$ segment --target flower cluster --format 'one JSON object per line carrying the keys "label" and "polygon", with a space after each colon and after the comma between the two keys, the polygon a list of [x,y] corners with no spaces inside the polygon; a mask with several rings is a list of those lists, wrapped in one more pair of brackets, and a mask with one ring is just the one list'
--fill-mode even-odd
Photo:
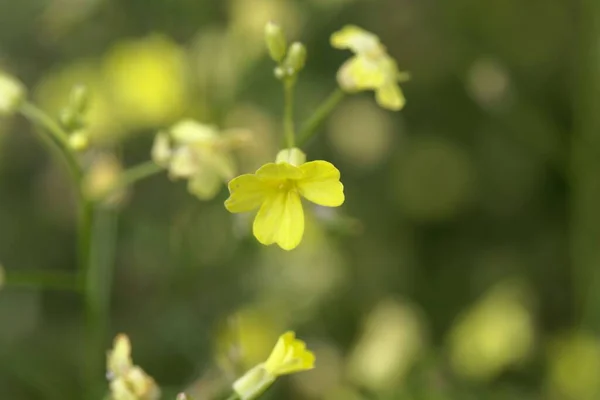
{"label": "flower cluster", "polygon": [[160,391],[154,380],[148,375],[138,366],[133,364],[131,357],[131,346],[128,336],[121,334],[115,338],[112,350],[108,352],[107,359],[107,377],[109,381],[110,387],[111,400],[157,400],[160,396]]}
{"label": "flower cluster", "polygon": [[315,358],[314,354],[310,351],[306,349],[306,345],[303,341],[296,339],[294,332],[289,331],[280,336],[270,355],[266,361],[255,366],[234,382],[233,387],[234,390],[241,400],[251,400],[256,398],[266,390],[279,376],[286,375],[307,370],[314,368]]}

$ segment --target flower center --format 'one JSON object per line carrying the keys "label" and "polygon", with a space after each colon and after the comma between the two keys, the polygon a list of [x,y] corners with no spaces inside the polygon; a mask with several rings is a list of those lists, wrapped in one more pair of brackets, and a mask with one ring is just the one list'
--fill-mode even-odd
{"label": "flower center", "polygon": [[286,192],[293,191],[297,190],[297,186],[295,180],[290,179],[287,179],[283,180],[279,183],[278,188],[280,191],[284,191]]}

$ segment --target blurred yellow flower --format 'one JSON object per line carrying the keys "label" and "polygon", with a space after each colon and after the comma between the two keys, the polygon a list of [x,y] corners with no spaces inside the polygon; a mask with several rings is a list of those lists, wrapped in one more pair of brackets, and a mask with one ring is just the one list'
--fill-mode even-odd
{"label": "blurred yellow flower", "polygon": [[131,357],[131,344],[128,337],[123,334],[118,334],[115,339],[112,350],[108,352],[107,359],[107,375],[110,385],[111,400],[153,400],[160,398],[160,391],[153,379],[149,376],[139,367],[133,364]]}
{"label": "blurred yellow flower", "polygon": [[530,353],[535,343],[535,328],[532,315],[526,304],[525,291],[518,285],[511,281],[504,281],[490,289],[488,293],[465,313],[458,318],[449,335],[449,345],[450,361],[456,373],[464,377],[474,380],[484,381],[492,379],[508,368],[525,360]]}
{"label": "blurred yellow flower", "polygon": [[168,123],[181,114],[187,101],[186,69],[186,62],[184,50],[168,38],[156,35],[141,39],[119,42],[109,51],[105,59],[104,70],[107,85],[115,102],[115,110],[124,122],[134,127],[154,126],[160,124]]}
{"label": "blurred yellow flower", "polygon": [[13,114],[19,107],[21,103],[25,98],[26,90],[21,82],[11,76],[0,71],[0,116]]}
{"label": "blurred yellow flower", "polygon": [[340,206],[344,201],[343,185],[340,181],[340,172],[331,163],[319,160],[304,163],[305,155],[298,149],[290,149],[280,152],[275,163],[268,163],[259,168],[255,174],[247,174],[237,177],[229,182],[230,197],[225,202],[226,209],[233,213],[248,212],[260,208],[253,222],[253,233],[259,242],[265,245],[276,243],[284,250],[291,250],[298,246],[304,233],[304,214],[301,199],[301,196],[312,202],[323,206],[334,207]]}
{"label": "blurred yellow flower", "polygon": [[240,378],[234,382],[233,387],[234,390],[241,400],[250,400],[256,398],[262,393],[280,376],[308,370],[314,368],[315,358],[314,354],[310,351],[306,349],[306,345],[303,341],[296,339],[294,332],[289,331],[280,336],[276,344],[266,362],[259,364],[250,370]]}
{"label": "blurred yellow flower", "polygon": [[219,191],[222,184],[233,177],[235,173],[235,164],[231,153],[231,149],[248,141],[248,132],[240,130],[232,130],[221,132],[214,126],[202,124],[193,120],[189,119],[180,121],[166,132],[161,132],[156,135],[152,151],[152,157],[155,163],[169,170],[170,177],[174,179],[183,178],[188,179],[188,190],[203,201],[213,198]]}
{"label": "blurred yellow flower", "polygon": [[367,90],[375,90],[376,100],[381,107],[393,110],[400,110],[405,104],[405,98],[398,83],[407,80],[409,74],[399,71],[395,60],[389,56],[385,47],[380,42],[377,36],[363,29],[353,25],[349,25],[331,35],[331,46],[340,49],[349,49],[356,54],[343,64],[337,75],[338,82],[342,89],[348,92],[355,92]]}

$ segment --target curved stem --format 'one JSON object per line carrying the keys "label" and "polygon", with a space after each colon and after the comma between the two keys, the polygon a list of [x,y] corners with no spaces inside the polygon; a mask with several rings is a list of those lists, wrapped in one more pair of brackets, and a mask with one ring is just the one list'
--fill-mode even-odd
{"label": "curved stem", "polygon": [[[68,135],[62,128],[62,127],[51,118],[43,111],[33,104],[26,102],[20,106],[20,113],[34,125],[44,128],[49,134],[60,150],[70,172],[78,187],[82,177],[82,170],[73,151],[70,149],[68,141]],[[81,195],[80,190],[79,191],[78,195]]]}
{"label": "curved stem", "polygon": [[325,120],[337,106],[345,96],[345,92],[338,88],[325,99],[305,124],[299,134],[298,141],[298,145],[301,146],[305,144],[317,131]]}
{"label": "curved stem", "polygon": [[291,78],[284,81],[284,134],[286,147],[291,148],[295,146],[294,118],[293,110],[294,104],[294,93],[296,78]]}

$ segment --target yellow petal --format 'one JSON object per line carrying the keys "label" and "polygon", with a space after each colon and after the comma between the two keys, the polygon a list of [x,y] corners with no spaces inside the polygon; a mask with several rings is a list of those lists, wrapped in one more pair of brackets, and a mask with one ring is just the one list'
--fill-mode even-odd
{"label": "yellow petal", "polygon": [[169,175],[174,179],[184,177],[188,177],[196,173],[199,167],[197,158],[197,154],[193,152],[191,148],[186,146],[177,148],[172,154],[172,156],[169,168]]}
{"label": "yellow petal", "polygon": [[178,144],[188,144],[211,143],[218,139],[219,136],[215,127],[209,125],[205,125],[191,119],[187,119],[179,122],[173,126],[170,130],[171,135],[174,141]]}
{"label": "yellow petal", "polygon": [[261,244],[268,245],[276,243],[284,250],[291,250],[298,246],[302,238],[304,230],[304,215],[300,197],[297,192],[290,190],[279,191],[272,195],[268,196],[262,205],[254,221],[253,228],[254,235]]}
{"label": "yellow petal", "polygon": [[333,33],[330,39],[331,45],[336,48],[343,49],[349,49],[356,53],[364,53],[373,51],[381,46],[379,39],[376,35],[361,28],[353,25],[347,25],[339,31]]}
{"label": "yellow petal", "polygon": [[403,108],[406,101],[402,92],[399,86],[395,83],[389,83],[378,88],[376,92],[376,101],[381,107],[395,111],[397,111]]}
{"label": "yellow petal", "polygon": [[209,168],[202,168],[195,173],[188,181],[188,191],[201,200],[209,200],[215,197],[219,192],[223,183],[223,181],[217,173]]}
{"label": "yellow petal", "polygon": [[367,57],[355,56],[345,62],[339,70],[337,76],[338,82],[343,89],[350,92],[371,89],[375,89],[379,87],[384,83],[386,78],[385,73],[380,67],[379,63]]}
{"label": "yellow petal", "polygon": [[262,180],[269,181],[282,181],[282,184],[287,179],[299,179],[302,177],[302,173],[299,168],[290,164],[286,162],[280,162],[278,163],[267,163],[257,170],[256,176]]}
{"label": "yellow petal", "polygon": [[314,367],[315,355],[306,349],[306,344],[301,340],[296,339],[294,332],[289,331],[282,335],[279,339],[267,361],[265,363],[265,369],[270,373],[274,375],[283,375],[310,369]]}
{"label": "yellow petal", "polygon": [[230,196],[225,202],[225,206],[228,211],[234,213],[248,212],[260,207],[268,195],[272,193],[274,189],[254,175],[252,174],[246,174],[237,177],[230,181],[228,185]]}
{"label": "yellow petal", "polygon": [[300,194],[308,200],[314,203],[325,206],[334,207],[340,206],[344,201],[345,197],[343,191],[343,186],[340,180],[340,173],[338,169],[330,163],[325,161],[312,161],[299,166],[304,173],[304,177],[297,183]]}
{"label": "yellow petal", "polygon": [[288,331],[279,337],[274,347],[265,364],[265,369],[272,373],[279,368],[279,367],[284,361],[286,354],[287,349],[291,344],[295,338],[294,332]]}

